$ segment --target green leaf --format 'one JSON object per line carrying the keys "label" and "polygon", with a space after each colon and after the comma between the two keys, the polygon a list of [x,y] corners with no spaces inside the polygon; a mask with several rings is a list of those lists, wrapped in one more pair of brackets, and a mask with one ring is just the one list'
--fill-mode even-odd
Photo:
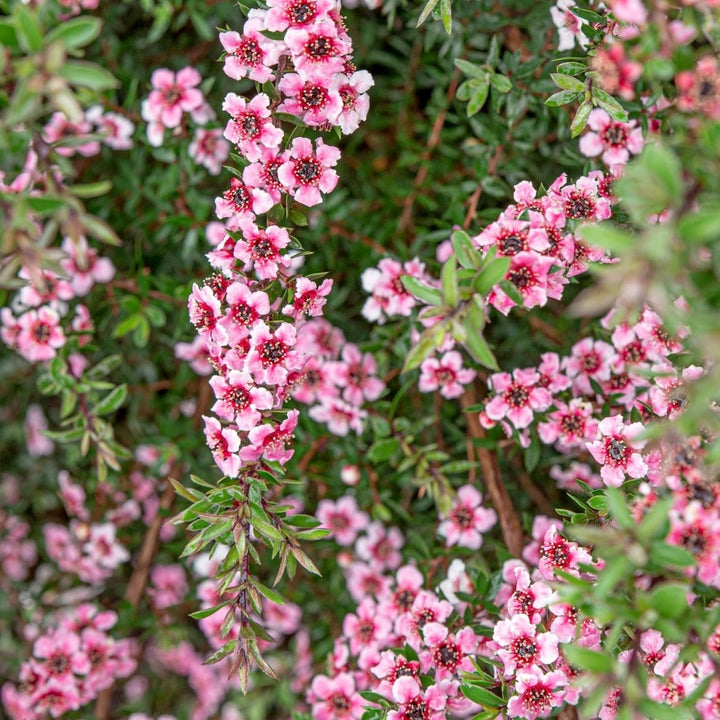
{"label": "green leaf", "polygon": [[81,439],[85,431],[85,427],[80,427],[64,431],[50,431],[48,430],[42,431],[42,434],[52,440],[61,443],[75,442]]}
{"label": "green leaf", "polygon": [[423,24],[435,7],[438,4],[439,0],[428,0],[421,13],[416,25],[418,27]]}
{"label": "green leaf", "polygon": [[84,227],[91,236],[104,243],[118,247],[122,245],[121,241],[115,232],[106,222],[95,216],[91,215],[81,215],[81,222]]}
{"label": "green leaf", "polygon": [[108,414],[115,411],[123,404],[127,396],[127,384],[123,384],[118,386],[114,389],[92,408],[93,414],[100,415]]}
{"label": "green leaf", "polygon": [[661,616],[676,619],[681,617],[688,612],[688,587],[677,583],[666,583],[653,589],[650,594],[649,598],[650,606],[658,612]]}
{"label": "green leaf", "polygon": [[510,92],[512,88],[512,83],[509,78],[499,73],[495,73],[490,76],[490,82],[494,90],[495,90],[503,94],[506,94]]}
{"label": "green leaf", "polygon": [[497,708],[504,705],[503,699],[486,689],[475,685],[467,684],[463,684],[460,689],[464,696],[483,707],[490,707]]}
{"label": "green leaf", "polygon": [[692,717],[692,713],[688,708],[677,707],[654,701],[648,698],[644,698],[638,702],[638,710],[645,716],[653,720],[687,720]]}
{"label": "green leaf", "polygon": [[103,180],[93,183],[79,184],[73,185],[68,188],[69,192],[73,195],[80,198],[92,198],[101,196],[109,192],[112,188],[112,182],[109,180]]}
{"label": "green leaf", "polygon": [[466,111],[467,116],[470,117],[478,113],[485,103],[489,92],[489,81],[482,82],[481,80],[480,83],[470,99],[467,106]]}
{"label": "green leaf", "polygon": [[36,15],[25,6],[21,4],[17,4],[14,9],[15,19],[15,27],[21,47],[27,52],[39,52],[43,47],[43,39],[41,30]]}
{"label": "green leaf", "polygon": [[528,473],[532,472],[538,465],[541,455],[541,447],[537,438],[534,436],[530,444],[524,451],[524,461],[525,467]]}
{"label": "green leaf", "polygon": [[481,334],[469,333],[466,341],[464,344],[471,356],[480,364],[490,369],[495,370],[499,369],[496,359],[486,340]]}
{"label": "green leaf", "polygon": [[568,90],[577,93],[584,93],[586,89],[585,83],[571,75],[559,73],[552,73],[551,77],[557,86],[564,90]]}
{"label": "green leaf", "polygon": [[669,545],[665,543],[655,543],[650,547],[649,560],[660,566],[690,567],[696,564],[696,559],[690,552],[681,547]]}
{"label": "green leaf", "polygon": [[577,75],[581,73],[587,69],[587,65],[577,62],[571,61],[560,63],[557,67],[557,72],[567,75]]}
{"label": "green leaf", "polygon": [[516,286],[509,280],[503,279],[505,280],[500,280],[498,284],[504,293],[519,306],[522,306],[524,301],[522,295]]}
{"label": "green leaf", "polygon": [[452,308],[456,307],[459,302],[459,288],[457,274],[457,261],[455,255],[451,255],[444,264],[441,271],[441,283],[443,303]]}
{"label": "green leaf", "polygon": [[469,269],[473,269],[478,267],[480,260],[480,255],[478,251],[475,247],[469,235],[464,231],[460,230],[456,230],[451,235],[453,249],[458,261],[463,268]]}
{"label": "green leaf", "polygon": [[401,281],[406,290],[417,298],[430,305],[435,306],[441,305],[443,301],[440,290],[431,287],[421,282],[415,277],[408,275],[401,275]]}
{"label": "green leaf", "polygon": [[234,639],[224,645],[216,651],[208,656],[203,662],[204,666],[218,662],[233,652],[237,644],[237,639]]}
{"label": "green leaf", "polygon": [[571,136],[573,138],[577,137],[585,127],[590,113],[593,107],[591,102],[586,100],[580,105],[570,126]]}
{"label": "green leaf", "polygon": [[71,85],[83,87],[98,91],[118,87],[119,84],[117,80],[110,72],[99,66],[92,63],[81,61],[68,61],[58,70],[58,74],[70,83]]}
{"label": "green leaf", "polygon": [[372,462],[381,462],[389,460],[400,448],[400,441],[396,438],[392,437],[378,440],[372,444],[367,453],[367,458]]}
{"label": "green leaf", "polygon": [[667,147],[658,143],[646,144],[640,157],[640,161],[647,169],[653,178],[658,180],[666,191],[671,202],[680,200],[682,192],[682,167],[676,154]]}
{"label": "green leaf", "polygon": [[488,73],[487,67],[478,65],[463,59],[458,58],[454,60],[454,65],[466,75],[473,78],[487,79]]}
{"label": "green leaf", "polygon": [[628,122],[628,113],[617,100],[606,92],[596,86],[593,86],[592,95],[595,102],[610,115],[612,119],[618,122]]}
{"label": "green leaf", "polygon": [[568,90],[562,90],[551,95],[545,102],[545,105],[552,107],[558,107],[572,102],[582,97],[579,93]]}
{"label": "green leaf", "polygon": [[54,198],[47,196],[39,196],[37,197],[29,197],[25,199],[26,204],[34,211],[40,213],[51,213],[65,207],[67,203],[63,198]]}
{"label": "green leaf", "polygon": [[0,18],[0,46],[3,46],[7,48],[14,48],[18,47],[18,39],[14,24],[10,18]]}
{"label": "green leaf", "polygon": [[497,257],[485,265],[473,283],[474,288],[481,296],[486,296],[495,285],[505,278],[510,266],[511,258],[507,257]]}
{"label": "green leaf", "polygon": [[222,602],[209,608],[204,609],[196,611],[189,613],[189,617],[196,619],[202,619],[208,617],[212,615],[219,610],[233,602],[233,600],[226,600]]}
{"label": "green leaf", "polygon": [[586,648],[574,643],[567,643],[562,646],[562,652],[570,665],[586,670],[597,673],[611,673],[613,666],[612,656]]}
{"label": "green leaf", "polygon": [[440,0],[440,9],[441,17],[445,31],[450,36],[452,32],[452,9],[451,0]]}
{"label": "green leaf", "polygon": [[636,524],[631,515],[625,495],[618,488],[612,487],[605,488],[605,493],[607,500],[607,506],[610,513],[617,523],[619,527],[626,529],[634,529]]}
{"label": "green leaf", "polygon": [[720,205],[704,205],[699,212],[694,212],[685,214],[679,219],[678,227],[681,235],[684,240],[691,243],[699,243],[716,239],[720,234]]}
{"label": "green leaf", "polygon": [[102,27],[102,22],[99,18],[87,15],[82,16],[65,20],[47,34],[46,42],[60,41],[66,48],[73,49],[85,47],[98,37]]}
{"label": "green leaf", "polygon": [[632,248],[636,244],[636,239],[628,233],[622,230],[615,224],[611,222],[604,222],[596,224],[591,224],[583,225],[578,231],[582,239],[595,246],[607,249],[617,255],[622,255]]}
{"label": "green leaf", "polygon": [[439,323],[426,329],[421,335],[416,345],[411,349],[406,358],[402,371],[404,373],[416,368],[437,348],[442,344],[446,333],[446,328],[444,323]]}

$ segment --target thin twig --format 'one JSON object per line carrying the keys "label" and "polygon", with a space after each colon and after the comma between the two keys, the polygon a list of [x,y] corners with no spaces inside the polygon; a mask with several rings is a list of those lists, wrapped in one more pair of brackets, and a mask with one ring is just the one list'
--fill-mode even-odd
{"label": "thin twig", "polygon": [[[496,454],[486,447],[478,446],[475,449],[481,468],[488,494],[498,515],[504,541],[512,556],[520,557],[524,544],[524,537],[518,516],[501,478]],[[466,416],[470,435],[474,438],[481,439],[486,437],[486,432],[480,423],[477,412],[468,412]],[[465,391],[460,399],[463,409],[476,404],[477,400],[474,390],[472,388]]]}

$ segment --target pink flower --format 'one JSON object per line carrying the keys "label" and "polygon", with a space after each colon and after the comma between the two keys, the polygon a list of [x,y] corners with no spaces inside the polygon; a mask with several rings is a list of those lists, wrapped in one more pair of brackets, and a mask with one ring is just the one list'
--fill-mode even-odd
{"label": "pink flower", "polygon": [[351,429],[358,434],[362,433],[363,427],[363,421],[367,416],[367,412],[348,402],[332,395],[320,395],[318,399],[320,404],[309,409],[308,414],[313,420],[327,424],[328,428],[333,434],[343,437],[347,435]]}
{"label": "pink flower", "polygon": [[497,394],[486,404],[485,413],[492,421],[498,421],[506,418],[518,429],[522,429],[528,426],[533,420],[533,412],[540,412],[546,410],[552,402],[552,395],[545,389],[538,386],[539,375],[534,369],[516,369],[512,375],[505,373],[496,373],[491,376],[489,383]]}
{"label": "pink flower", "polygon": [[294,450],[287,447],[292,441],[294,437],[293,433],[297,425],[299,413],[296,409],[288,412],[287,418],[278,425],[266,423],[257,426],[250,431],[248,437],[251,445],[244,447],[240,452],[241,458],[245,461],[253,462],[262,457],[267,460],[276,461],[284,465],[292,457]]}
{"label": "pink flower", "polygon": [[525,614],[518,614],[497,623],[494,630],[493,639],[501,646],[497,651],[498,656],[503,660],[505,677],[511,677],[519,670],[532,667],[541,663],[547,665],[555,661],[558,656],[558,639],[552,632],[538,633],[537,628]]}
{"label": "pink flower", "polygon": [[54,452],[55,445],[53,441],[43,434],[44,430],[48,430],[48,423],[44,413],[40,405],[32,404],[27,409],[24,426],[27,450],[29,455],[33,457],[38,457],[50,455]]}
{"label": "pink flower", "polygon": [[458,489],[457,498],[448,518],[442,520],[438,529],[438,534],[446,538],[446,543],[448,547],[456,544],[462,547],[467,547],[477,551],[481,546],[483,538],[482,534],[494,526],[497,520],[497,516],[494,510],[482,507],[482,495],[473,485],[465,485]]}
{"label": "pink flower", "polygon": [[447,351],[439,360],[435,358],[427,358],[421,365],[421,373],[418,383],[418,387],[421,392],[431,392],[439,389],[441,395],[447,399],[458,398],[464,391],[463,385],[470,383],[476,377],[476,372],[468,368],[463,368],[463,359],[458,351]]}
{"label": "pink flower", "polygon": [[549,526],[539,547],[538,569],[542,577],[547,580],[554,579],[556,569],[578,576],[580,574],[579,565],[592,565],[592,558],[586,550],[575,543],[571,543],[559,534],[557,524]]}
{"label": "pink flower", "polygon": [[213,455],[215,461],[222,471],[229,477],[237,477],[241,466],[241,461],[238,452],[240,445],[240,439],[236,431],[229,427],[223,428],[217,419],[203,416],[205,426],[204,431],[207,443]]}
{"label": "pink flower", "polygon": [[426,281],[424,264],[416,259],[402,264],[390,258],[384,258],[378,264],[378,268],[367,268],[361,276],[362,288],[373,295],[366,302],[361,312],[366,319],[382,324],[386,316],[390,317],[394,315],[410,316],[412,310],[417,304],[417,300],[405,288],[401,280],[402,275],[409,275]]}
{"label": "pink flower", "polygon": [[340,80],[338,75],[328,75],[309,80],[295,73],[286,73],[279,83],[279,89],[286,97],[278,108],[278,112],[285,112],[299,117],[307,125],[316,127],[328,124],[335,125],[343,108],[343,101],[339,92],[339,84]]}
{"label": "pink flower", "polygon": [[408,720],[412,718],[421,718],[425,720],[440,720],[446,717],[444,711],[449,693],[449,688],[444,684],[434,684],[423,690],[417,680],[411,676],[401,676],[394,682],[392,690],[393,698],[399,706],[398,711],[392,710],[388,713],[388,720]]}
{"label": "pink flower", "polygon": [[202,93],[196,86],[200,84],[202,78],[199,72],[191,67],[185,67],[176,74],[167,69],[156,69],[151,76],[151,83],[153,87],[148,99],[149,112],[164,126],[168,128],[175,128],[179,126],[184,112],[190,112],[201,106],[204,100]]}
{"label": "pink flower", "polygon": [[516,695],[512,696],[508,702],[508,713],[513,717],[521,717],[527,720],[534,720],[539,717],[545,718],[549,716],[553,707],[558,707],[562,704],[567,678],[561,671],[556,671],[545,674],[538,667],[532,667],[518,673],[515,682]]}
{"label": "pink flower", "polygon": [[368,526],[366,536],[359,538],[356,543],[356,553],[360,559],[374,562],[378,567],[393,569],[399,566],[402,558],[399,551],[405,543],[402,534],[396,527],[386,528],[379,522],[373,522]]}
{"label": "pink flower", "polygon": [[298,27],[289,29],[285,36],[285,41],[290,51],[292,60],[297,72],[302,76],[309,79],[326,77],[336,73],[342,73],[345,67],[345,56],[351,53],[351,46],[346,34],[341,35],[334,22],[323,22],[307,27]]}
{"label": "pink flower", "polygon": [[194,133],[193,139],[188,147],[188,154],[196,163],[206,168],[211,174],[216,175],[220,173],[223,164],[230,154],[230,144],[222,136],[222,131],[218,128],[209,129],[203,128],[197,128]]}
{"label": "pink flower", "polygon": [[220,41],[226,52],[224,64],[224,73],[234,80],[239,80],[246,76],[260,84],[274,79],[274,72],[270,69],[275,66],[285,47],[283,42],[267,38],[262,32],[265,28],[261,18],[250,16],[244,25],[242,35],[234,31],[220,33]]}
{"label": "pink flower", "polygon": [[358,604],[357,614],[351,613],[345,616],[343,623],[343,634],[349,640],[350,652],[354,655],[358,654],[364,647],[371,646],[380,649],[386,647],[392,629],[392,625],[388,618],[379,613],[377,604],[371,599],[366,597]]}
{"label": "pink flower", "polygon": [[262,417],[260,410],[270,410],[273,405],[273,398],[270,392],[264,388],[255,387],[249,374],[235,370],[231,370],[226,377],[216,375],[209,380],[218,401],[212,406],[212,411],[222,418],[235,423],[238,429],[244,431],[249,431],[259,423]]}
{"label": "pink flower", "polygon": [[256,382],[277,385],[284,385],[290,371],[297,371],[302,367],[303,361],[301,357],[295,350],[296,328],[288,323],[280,323],[273,333],[267,324],[261,320],[256,323],[251,332],[251,348],[246,359],[247,372],[251,373]]}
{"label": "pink flower", "polygon": [[332,0],[268,0],[268,10],[265,20],[267,29],[274,32],[281,32],[290,27],[309,27],[326,18],[330,12],[335,10],[336,6]]}
{"label": "pink flower", "polygon": [[326,298],[332,290],[333,282],[331,279],[327,279],[322,282],[320,286],[307,278],[300,276],[295,281],[293,302],[283,308],[283,313],[289,316],[297,319],[303,315],[314,316],[321,316],[323,308],[326,302]]}
{"label": "pink flower", "polygon": [[370,101],[367,92],[374,84],[374,80],[367,70],[359,70],[350,75],[338,75],[339,81],[338,91],[342,101],[342,109],[336,121],[344,134],[351,134],[358,128],[360,123],[366,119],[368,113]]}
{"label": "pink flower", "polygon": [[315,720],[346,720],[351,717],[359,720],[363,712],[364,700],[356,691],[355,681],[350,673],[340,673],[331,679],[324,675],[318,675],[313,679],[310,690],[311,695],[309,699],[312,704],[312,715]]}
{"label": "pink flower", "polygon": [[335,501],[324,499],[319,502],[315,516],[321,521],[323,527],[333,530],[331,535],[339,545],[347,546],[354,542],[359,532],[367,527],[369,520],[367,514],[359,510],[355,498],[348,494]]}
{"label": "pink flower", "polygon": [[61,249],[68,255],[59,262],[68,276],[75,295],[81,297],[87,294],[95,283],[107,283],[115,276],[115,267],[109,258],[99,257],[97,250],[89,247],[84,236],[80,236],[74,240],[68,237],[64,238]]}
{"label": "pink flower", "polygon": [[464,627],[453,635],[444,624],[436,622],[429,622],[423,626],[422,631],[425,644],[428,650],[421,652],[419,656],[422,671],[425,675],[433,667],[436,680],[447,680],[459,676],[461,672],[473,672],[474,666],[470,656],[475,654],[479,642],[471,627]]}
{"label": "pink flower", "polygon": [[116,113],[110,112],[105,112],[99,104],[88,109],[85,114],[86,120],[93,123],[96,127],[98,132],[103,135],[102,142],[115,150],[123,150],[130,149],[133,145],[132,137],[135,127],[133,123],[125,117]]}
{"label": "pink flower", "polygon": [[609,166],[627,163],[631,154],[639,154],[643,148],[644,142],[642,131],[634,120],[627,123],[618,122],[611,119],[607,112],[600,108],[596,108],[590,112],[587,125],[591,129],[580,138],[579,147],[581,152],[588,157],[602,156],[602,161]]}
{"label": "pink flower", "polygon": [[232,117],[227,124],[224,133],[225,138],[237,145],[241,153],[251,162],[257,162],[261,157],[263,147],[274,151],[281,144],[284,134],[282,130],[273,123],[271,112],[269,108],[270,98],[264,93],[256,94],[249,102],[244,98],[233,93],[229,93],[224,100],[222,108]]}
{"label": "pink flower", "polygon": [[632,452],[636,450],[641,450],[647,442],[634,439],[644,431],[643,423],[633,423],[625,426],[621,414],[616,416],[604,419],[599,423],[598,428],[602,436],[598,441],[586,443],[586,447],[596,461],[602,465],[600,473],[603,480],[608,486],[619,487],[624,482],[626,474],[635,479],[644,477],[648,470],[648,466],[639,452]]}
{"label": "pink flower", "polygon": [[54,358],[57,353],[57,349],[63,346],[67,340],[60,325],[60,316],[56,311],[44,305],[37,310],[31,310],[26,312],[17,319],[17,334],[15,341],[19,353],[30,362],[38,362]]}
{"label": "pink flower", "polygon": [[255,215],[267,212],[275,204],[270,195],[262,189],[255,187],[251,188],[238,178],[232,177],[230,188],[223,193],[222,198],[215,198],[215,208],[218,219],[231,218],[235,221],[246,220],[254,221]]}
{"label": "pink flower", "polygon": [[317,139],[315,151],[309,138],[294,138],[290,151],[290,157],[278,168],[278,177],[290,194],[299,202],[307,206],[314,206],[321,202],[321,192],[329,193],[336,187],[338,180],[338,174],[330,168],[338,163],[340,152],[338,148],[325,144],[322,139]]}
{"label": "pink flower", "polygon": [[380,379],[376,377],[377,369],[376,361],[371,353],[362,354],[359,348],[351,343],[347,343],[342,350],[342,361],[330,363],[330,377],[343,391],[343,398],[357,407],[365,401],[374,401],[381,395],[385,388],[385,384]]}
{"label": "pink flower", "polygon": [[538,434],[543,443],[549,444],[558,443],[558,448],[565,452],[574,447],[584,448],[587,442],[592,440],[596,436],[598,422],[592,418],[593,408],[592,404],[584,401],[580,398],[573,398],[568,405],[556,399],[555,404],[556,410],[548,414],[548,421],[538,423]]}

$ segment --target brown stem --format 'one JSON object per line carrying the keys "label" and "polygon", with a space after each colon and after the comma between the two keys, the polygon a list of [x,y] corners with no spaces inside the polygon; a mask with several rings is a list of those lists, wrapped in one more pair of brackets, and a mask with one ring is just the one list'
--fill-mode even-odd
{"label": "brown stem", "polygon": [[[160,532],[165,519],[163,511],[170,509],[175,495],[175,491],[170,479],[175,470],[174,464],[168,473],[167,482],[165,489],[161,497],[157,514],[145,534],[136,565],[125,592],[125,599],[128,600],[133,609],[137,608],[146,587],[151,567],[158,549]],[[97,720],[107,720],[110,715],[114,684],[101,692],[96,701],[94,714]]]}
{"label": "brown stem", "polygon": [[[475,448],[489,497],[498,515],[504,541],[511,554],[520,558],[524,544],[524,537],[520,522],[508,493],[502,481],[496,454],[486,447],[479,446]],[[468,412],[466,416],[470,435],[474,438],[480,439],[486,437],[486,432],[480,423],[477,412]],[[477,403],[477,399],[473,389],[467,389],[461,397],[461,405],[464,409]]]}
{"label": "brown stem", "polygon": [[399,231],[407,231],[411,230],[413,207],[420,189],[428,174],[429,162],[432,152],[439,143],[441,138],[441,133],[446,119],[448,107],[457,90],[461,75],[460,70],[455,70],[445,95],[445,105],[438,112],[435,118],[427,144],[421,158],[421,163],[414,180],[412,190],[406,198],[398,227]]}

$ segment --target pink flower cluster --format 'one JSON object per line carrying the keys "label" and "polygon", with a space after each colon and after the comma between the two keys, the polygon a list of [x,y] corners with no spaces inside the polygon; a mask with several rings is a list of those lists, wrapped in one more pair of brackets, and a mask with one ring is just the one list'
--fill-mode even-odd
{"label": "pink flower cluster", "polygon": [[[243,466],[264,460],[286,463],[292,455],[292,441],[299,414],[297,410],[288,411],[283,419],[276,418],[289,395],[307,403],[318,402],[309,414],[338,434],[362,430],[362,402],[376,399],[385,387],[375,376],[375,361],[333,331],[334,343],[327,353],[327,328],[318,321],[333,281],[319,282],[294,274],[295,247],[287,227],[268,221],[263,227],[257,216],[267,212],[286,195],[306,206],[314,206],[337,185],[338,176],[332,168],[341,156],[338,148],[300,136],[288,141],[280,125],[284,113],[299,114],[291,98],[314,108],[297,115],[307,124],[324,130],[335,122],[353,131],[367,111],[367,98],[357,89],[366,74],[351,71],[351,43],[330,0],[270,3],[268,10],[251,10],[242,32],[228,31],[219,36],[226,51],[225,71],[233,80],[247,77],[261,83],[274,78],[287,96],[278,108],[261,91],[250,100],[230,92],[222,105],[230,117],[224,133],[248,163],[240,177],[233,177],[229,189],[216,200],[216,214],[223,222],[208,258],[218,272],[201,287],[194,286],[189,302],[190,317],[203,342],[179,350],[200,365],[207,359],[217,373],[210,380],[216,399],[212,409],[217,418],[205,417],[205,435],[217,464],[229,477],[237,477]],[[279,59],[287,55],[295,72],[280,76]],[[342,112],[332,112],[331,91],[340,93]],[[284,32],[284,40],[269,39],[263,31]],[[181,79],[165,78],[174,87]],[[188,78],[187,94],[196,78]],[[354,111],[356,123],[347,120]]]}
{"label": "pink flower cluster", "polygon": [[5,683],[0,693],[4,706],[13,720],[40,720],[48,715],[58,718],[85,705],[95,699],[102,690],[111,686],[117,678],[126,678],[136,670],[136,641],[128,639],[115,640],[109,633],[118,620],[115,612],[100,610],[92,604],[83,604],[57,618],[55,625],[37,638],[33,645],[33,657],[24,663],[20,671],[20,687]]}
{"label": "pink flower cluster", "polygon": [[[605,485],[620,486],[627,477],[638,479],[647,475],[649,466],[640,452],[646,443],[637,437],[645,429],[642,422],[623,422],[623,416],[635,411],[647,422],[653,418],[676,417],[682,410],[681,398],[684,386],[700,377],[702,369],[692,365],[679,372],[668,357],[682,349],[680,343],[669,337],[656,313],[647,307],[636,324],[620,323],[610,333],[609,341],[586,338],[576,343],[567,356],[561,357],[554,353],[545,353],[536,368],[517,369],[511,373],[496,373],[489,377],[491,396],[480,416],[481,424],[489,428],[500,422],[508,435],[515,433],[523,447],[530,443],[530,427],[536,421],[538,438],[565,454],[582,461],[588,452],[601,467],[600,476]],[[597,486],[598,479],[587,466],[575,464],[571,472],[592,486]],[[564,472],[557,468],[552,471],[562,486],[567,486]],[[611,316],[603,322],[609,331]]]}
{"label": "pink flower cluster", "polygon": [[[53,145],[56,152],[63,157],[71,157],[76,154],[86,157],[97,155],[101,149],[101,142],[114,150],[127,150],[133,147],[132,136],[135,128],[134,124],[124,116],[114,112],[106,112],[99,104],[86,110],[84,119],[79,122],[73,122],[62,112],[55,112],[43,129],[43,140],[48,144]],[[84,136],[88,136],[87,142],[80,142]],[[100,134],[101,140],[90,138]]]}
{"label": "pink flower cluster", "polygon": [[15,516],[11,515],[0,509],[0,569],[4,577],[11,581],[21,581],[28,577],[30,568],[34,565],[37,559],[37,550],[35,542],[28,538],[30,531],[30,526]]}

